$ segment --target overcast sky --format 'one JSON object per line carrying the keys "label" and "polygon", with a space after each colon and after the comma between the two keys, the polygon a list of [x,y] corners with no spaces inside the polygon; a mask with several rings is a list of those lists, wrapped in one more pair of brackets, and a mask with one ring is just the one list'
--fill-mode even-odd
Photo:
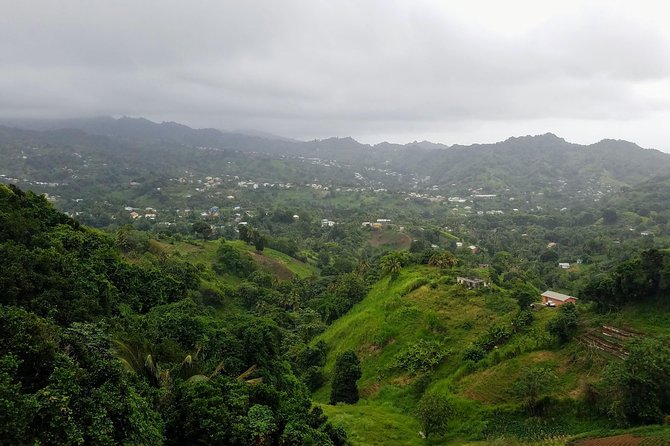
{"label": "overcast sky", "polygon": [[573,142],[591,143],[604,138],[628,139],[643,146],[670,150],[670,1],[556,1],[303,0],[178,1],[116,0],[0,0],[0,117],[72,117],[109,114],[135,116],[224,129],[255,129],[303,139],[350,135],[364,142],[430,140],[448,144],[498,141],[511,136],[552,132]]}

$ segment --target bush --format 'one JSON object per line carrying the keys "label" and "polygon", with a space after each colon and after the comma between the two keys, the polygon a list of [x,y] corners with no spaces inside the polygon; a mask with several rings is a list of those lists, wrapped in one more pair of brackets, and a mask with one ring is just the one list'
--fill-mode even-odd
{"label": "bush", "polygon": [[428,437],[445,433],[448,426],[448,421],[453,411],[451,406],[446,396],[435,393],[428,393],[423,396],[419,402],[417,408],[417,413],[418,417],[421,422],[424,433]]}
{"label": "bush", "polygon": [[396,356],[392,364],[392,367],[404,370],[413,375],[422,372],[428,372],[440,364],[446,353],[441,343],[434,341],[421,340],[410,345]]}
{"label": "bush", "polygon": [[464,355],[464,359],[467,360],[477,362],[484,358],[486,351],[482,347],[473,344],[465,351]]}
{"label": "bush", "polygon": [[231,245],[227,243],[223,240],[217,250],[217,255],[216,262],[213,266],[214,271],[220,274],[229,274],[241,277],[246,277],[256,270],[256,266],[252,259],[246,254],[241,253]]}
{"label": "bush", "polygon": [[513,391],[516,396],[520,398],[526,411],[531,415],[539,415],[548,405],[549,400],[546,395],[552,390],[557,378],[551,369],[544,367],[535,367],[526,370],[513,384]]}

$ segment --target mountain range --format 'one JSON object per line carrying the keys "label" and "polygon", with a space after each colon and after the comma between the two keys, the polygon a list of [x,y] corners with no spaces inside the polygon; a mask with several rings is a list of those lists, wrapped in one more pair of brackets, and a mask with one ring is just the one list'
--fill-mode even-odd
{"label": "mountain range", "polygon": [[436,185],[444,187],[459,186],[491,193],[520,188],[527,190],[574,190],[633,185],[665,173],[670,167],[670,155],[653,149],[644,149],[631,142],[607,139],[590,145],[573,144],[551,133],[535,136],[514,137],[494,144],[454,145],[450,146],[422,141],[402,145],[385,142],[374,145],[363,144],[349,137],[306,141],[298,141],[266,134],[250,134],[225,132],[215,129],[196,129],[174,122],[156,123],[143,118],[127,118],[98,117],[79,119],[36,120],[0,120],[0,147],[20,143],[86,147],[91,150],[133,158],[142,152],[163,153],[167,158],[162,161],[166,164],[187,162],[194,149],[203,147],[272,157],[301,157],[335,161],[356,170],[367,168],[388,171],[421,179],[424,186]]}

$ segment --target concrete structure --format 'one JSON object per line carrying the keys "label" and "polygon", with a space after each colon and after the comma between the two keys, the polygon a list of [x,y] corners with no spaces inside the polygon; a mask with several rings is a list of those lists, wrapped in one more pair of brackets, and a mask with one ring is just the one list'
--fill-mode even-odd
{"label": "concrete structure", "polygon": [[476,289],[482,287],[487,287],[488,283],[483,279],[475,278],[457,277],[457,283],[461,284],[469,289]]}

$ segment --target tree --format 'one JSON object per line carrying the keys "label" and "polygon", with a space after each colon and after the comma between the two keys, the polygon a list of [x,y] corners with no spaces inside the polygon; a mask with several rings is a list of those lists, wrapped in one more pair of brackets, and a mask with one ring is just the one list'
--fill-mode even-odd
{"label": "tree", "polygon": [[330,399],[330,404],[335,404],[339,402],[343,402],[349,404],[355,404],[359,399],[359,395],[356,381],[362,377],[359,359],[354,351],[350,350],[344,352],[337,357],[335,365],[334,374]]}
{"label": "tree", "polygon": [[547,327],[548,331],[558,339],[561,344],[568,342],[575,334],[578,328],[578,318],[579,316],[575,305],[571,303],[562,304],[558,309],[557,314],[549,323]]}
{"label": "tree", "polygon": [[194,233],[199,234],[203,237],[203,240],[207,240],[212,234],[212,230],[211,226],[207,223],[203,221],[198,221],[193,224],[193,229]]}
{"label": "tree", "polygon": [[261,235],[260,235],[255,238],[254,243],[255,248],[257,252],[262,252],[264,249],[266,241],[265,237]]}
{"label": "tree", "polygon": [[394,278],[398,275],[405,263],[407,258],[406,253],[396,252],[392,252],[382,257],[380,261],[380,265],[384,274],[391,274]]}
{"label": "tree", "polygon": [[661,423],[664,414],[670,413],[670,382],[668,378],[670,374],[670,349],[663,341],[654,339],[639,339],[630,344],[629,355],[620,363],[612,362],[605,371],[603,381],[604,387],[603,392],[607,413],[623,423]]}
{"label": "tree", "polygon": [[535,367],[526,370],[513,384],[513,391],[516,396],[520,398],[525,409],[529,415],[537,415],[539,411],[542,397],[550,393],[557,379],[556,375],[549,368],[543,367]]}
{"label": "tree", "polygon": [[253,444],[262,445],[270,438],[273,432],[278,428],[271,408],[267,406],[259,404],[254,404],[249,410],[247,414],[249,428],[248,428]]}
{"label": "tree", "polygon": [[239,239],[247,243],[248,243],[250,239],[249,236],[249,228],[245,225],[240,224],[238,227],[239,235]]}
{"label": "tree", "polygon": [[512,297],[517,300],[519,306],[521,310],[527,309],[532,303],[537,301],[539,295],[536,289],[535,290],[532,286],[522,282],[517,283],[512,290]]}
{"label": "tree", "polygon": [[455,256],[453,256],[449,251],[442,251],[444,252],[437,253],[431,256],[429,260],[429,265],[435,266],[439,268],[444,269],[451,268],[456,265],[457,261]]}
{"label": "tree", "polygon": [[250,244],[255,244],[260,235],[259,231],[256,228],[252,227],[248,227],[247,232],[247,243]]}
{"label": "tree", "polygon": [[255,264],[248,254],[242,253],[232,245],[222,241],[217,249],[216,258],[213,268],[218,274],[230,274],[242,277],[247,276],[257,269],[256,268]]}
{"label": "tree", "polygon": [[559,259],[559,255],[556,251],[552,250],[547,250],[541,254],[540,257],[540,261],[545,262],[557,262]]}
{"label": "tree", "polygon": [[609,208],[606,209],[602,211],[603,224],[611,224],[615,223],[618,219],[618,215],[615,209]]}
{"label": "tree", "polygon": [[442,434],[446,432],[449,418],[452,414],[453,410],[451,405],[445,395],[434,393],[426,393],[420,400],[417,408],[418,416],[422,424],[423,430],[426,436],[430,436],[438,434]]}

